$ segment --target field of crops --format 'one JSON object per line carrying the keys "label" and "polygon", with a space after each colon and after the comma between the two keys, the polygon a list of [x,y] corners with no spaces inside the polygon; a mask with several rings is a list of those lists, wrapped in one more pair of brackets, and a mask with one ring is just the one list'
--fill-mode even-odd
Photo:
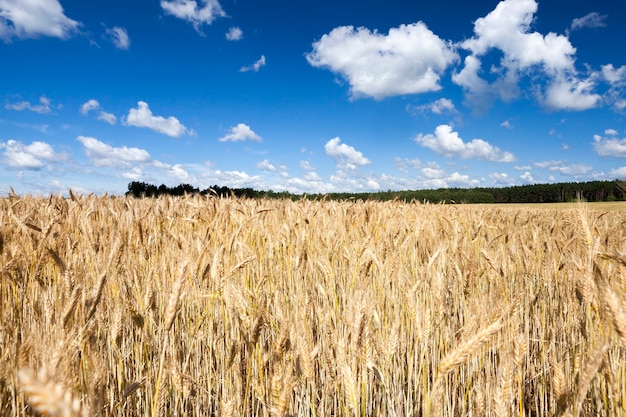
{"label": "field of crops", "polygon": [[579,206],[552,208],[319,201],[245,200],[192,197],[141,199],[73,195],[69,198],[8,197],[0,200],[0,416],[499,416],[618,416],[626,414],[626,211]]}

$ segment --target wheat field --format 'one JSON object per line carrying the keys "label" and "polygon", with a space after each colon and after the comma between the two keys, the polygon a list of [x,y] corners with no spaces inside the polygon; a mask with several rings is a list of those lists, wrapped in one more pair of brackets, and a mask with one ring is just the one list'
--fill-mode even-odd
{"label": "wheat field", "polygon": [[626,210],[601,211],[587,206],[547,209],[399,203],[222,199],[209,197],[141,199],[73,195],[69,198],[8,196],[0,201],[0,416],[453,416],[620,416],[626,414]]}

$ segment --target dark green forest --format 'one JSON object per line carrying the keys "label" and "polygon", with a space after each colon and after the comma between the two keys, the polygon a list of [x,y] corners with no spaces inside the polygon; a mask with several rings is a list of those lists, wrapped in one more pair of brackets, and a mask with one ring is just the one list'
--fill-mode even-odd
{"label": "dark green forest", "polygon": [[267,198],[273,199],[282,198],[296,200],[305,199],[352,200],[370,200],[383,201],[398,200],[408,202],[414,201],[436,203],[548,203],[582,201],[593,202],[626,200],[626,181],[600,181],[525,185],[521,186],[482,188],[445,188],[429,190],[414,190],[361,193],[293,194],[285,191],[281,192],[258,190],[250,188],[232,188],[216,185],[203,190],[188,184],[183,184],[173,187],[169,187],[163,184],[159,186],[137,181],[129,183],[126,195],[139,198],[156,197],[162,195],[181,196],[187,194],[213,195],[218,197]]}

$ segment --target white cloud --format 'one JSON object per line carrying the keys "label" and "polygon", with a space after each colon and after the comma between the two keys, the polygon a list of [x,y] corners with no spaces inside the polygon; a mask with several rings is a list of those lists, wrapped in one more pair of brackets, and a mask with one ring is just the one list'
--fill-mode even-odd
{"label": "white cloud", "polygon": [[98,101],[94,99],[90,99],[81,106],[80,111],[81,115],[86,115],[92,111],[99,111],[98,116],[97,115],[98,120],[104,121],[112,125],[116,123],[117,118],[114,114],[106,112],[100,109],[100,105]]}
{"label": "white cloud", "polygon": [[185,182],[189,180],[190,176],[188,172],[183,168],[181,164],[176,164],[168,171],[168,175],[169,175],[179,181]]}
{"label": "white cloud", "polygon": [[475,56],[470,55],[464,58],[464,66],[460,72],[453,74],[452,78],[453,82],[465,89],[469,100],[473,103],[484,105],[482,102],[489,102],[491,99],[490,95],[494,92],[489,88],[489,84],[478,75],[482,64],[481,60]]}
{"label": "white cloud", "polygon": [[453,102],[449,99],[445,98],[442,98],[430,103],[418,106],[407,105],[407,111],[413,115],[431,113],[435,114],[440,115],[447,113],[457,113],[456,109]]}
{"label": "white cloud", "polygon": [[585,110],[596,107],[600,103],[601,97],[599,94],[595,94],[591,92],[595,85],[590,79],[586,80],[579,80],[575,78],[566,79],[560,76],[547,88],[545,96],[544,103],[548,108],[560,110],[569,110],[576,111]]}
{"label": "white cloud", "polygon": [[227,40],[232,41],[238,41],[242,39],[243,37],[243,31],[238,27],[231,27],[225,35]]}
{"label": "white cloud", "polygon": [[315,173],[310,173],[302,178],[290,178],[287,182],[286,188],[291,192],[302,193],[328,193],[336,191],[334,185],[326,183]]}
{"label": "white cloud", "polygon": [[424,177],[430,179],[439,179],[444,178],[446,174],[444,170],[441,169],[437,166],[429,166],[421,169],[421,172]]}
{"label": "white cloud", "polygon": [[143,180],[145,175],[143,171],[140,167],[133,167],[131,170],[126,172],[122,173],[122,177],[130,181],[141,181]]}
{"label": "white cloud", "polygon": [[500,126],[508,129],[512,129],[513,127],[513,125],[509,122],[511,121],[506,120],[500,124]]}
{"label": "white cloud", "polygon": [[475,186],[479,185],[479,181],[470,179],[468,175],[461,174],[457,172],[450,174],[446,173],[443,169],[440,168],[438,164],[431,162],[420,170],[421,174],[417,185],[422,188],[446,188],[452,186]]}
{"label": "white cloud", "polygon": [[603,132],[607,135],[614,136],[618,134],[618,131],[614,129],[607,129]]}
{"label": "white cloud", "polygon": [[109,124],[112,125],[116,123],[117,119],[117,118],[114,114],[107,112],[104,111],[100,111],[98,115],[98,120],[104,121]]}
{"label": "white cloud", "polygon": [[626,81],[626,66],[622,66],[616,69],[612,64],[608,64],[601,67],[603,76],[605,80],[612,84],[623,85]]}
{"label": "white cloud", "polygon": [[107,28],[106,33],[111,41],[115,46],[115,47],[119,49],[128,50],[130,46],[130,39],[127,32],[126,28],[116,27],[111,28]]}
{"label": "white cloud", "polygon": [[[558,110],[582,110],[595,107],[599,104],[601,96],[592,93],[597,76],[594,72],[586,79],[579,79],[574,65],[576,49],[572,45],[567,37],[550,32],[546,35],[531,31],[531,25],[538,7],[536,0],[504,0],[499,3],[494,10],[484,17],[477,19],[474,25],[475,36],[460,43],[460,47],[468,50],[473,54],[465,58],[464,68],[453,76],[453,81],[464,88],[470,103],[483,106],[496,97],[506,101],[515,98],[520,92],[518,84],[521,76],[530,76],[531,83],[535,79],[548,79],[545,96],[538,85],[532,87],[548,108]],[[494,49],[502,52],[500,67],[492,66],[489,72],[500,78],[490,84],[478,75],[483,71],[481,57]]]}
{"label": "white cloud", "polygon": [[626,106],[626,101],[624,98],[624,93],[626,89],[626,65],[616,68],[612,64],[602,65],[599,77],[600,77],[609,84],[610,88],[604,95],[605,102],[613,105],[618,112],[622,112]]}
{"label": "white cloud", "polygon": [[481,139],[475,139],[466,143],[460,138],[458,132],[453,131],[451,126],[447,125],[439,125],[435,130],[434,134],[418,134],[414,139],[418,144],[446,157],[459,157],[464,159],[468,159],[472,158],[500,162],[512,162],[516,160],[512,153],[502,151],[498,148]]}
{"label": "white cloud", "polygon": [[[622,139],[613,138],[604,138],[599,135],[594,135],[593,147],[596,153],[601,156],[626,157],[626,138]],[[612,136],[618,132],[609,134]]]}
{"label": "white cloud", "polygon": [[30,145],[26,145],[18,141],[12,140],[5,142],[0,142],[0,147],[3,151],[4,159],[4,163],[9,166],[15,168],[29,170],[36,170],[44,166],[45,162],[52,162],[66,159],[68,155],[55,153],[51,145],[47,143],[39,141],[33,141]]}
{"label": "white cloud", "polygon": [[622,166],[624,167],[617,168],[611,171],[610,170],[609,176],[613,178],[622,179],[626,179],[626,166]]}
{"label": "white cloud", "polygon": [[90,99],[81,106],[80,111],[81,114],[84,115],[88,114],[91,111],[96,110],[100,108],[100,105],[98,101],[94,99]]}
{"label": "white cloud", "polygon": [[601,15],[596,12],[592,12],[582,17],[573,19],[570,28],[571,31],[577,30],[585,28],[592,28],[605,27],[606,25],[605,21],[608,16],[606,15]]}
{"label": "white cloud", "polygon": [[587,174],[592,171],[593,168],[591,166],[584,164],[576,164],[568,165],[565,161],[559,160],[547,160],[549,161],[536,162],[535,165],[540,168],[546,169],[551,172],[558,172],[566,176],[575,177],[579,177],[583,175]]}
{"label": "white cloud", "polygon": [[202,25],[205,24],[210,25],[217,17],[225,17],[226,14],[217,0],[201,0],[203,5],[199,7],[198,2],[192,0],[161,0],[160,4],[165,12],[178,18],[191,23],[196,31],[200,32]]}
{"label": "white cloud", "polygon": [[132,163],[140,163],[149,162],[151,158],[149,154],[146,150],[138,148],[130,148],[125,146],[119,147],[113,147],[92,137],[82,136],[78,136],[77,140],[82,143],[86,154],[93,162],[95,166],[116,167],[130,167]]}
{"label": "white cloud", "polygon": [[148,103],[139,100],[137,109],[130,109],[128,114],[123,122],[129,126],[143,127],[148,128],[158,133],[164,134],[171,137],[179,137],[186,133],[192,135],[194,134],[193,130],[188,129],[175,117],[171,116],[167,118],[160,116],[154,116],[149,108]]}
{"label": "white cloud", "polygon": [[549,71],[572,68],[574,60],[573,56],[576,50],[565,36],[550,33],[545,36],[537,32],[530,32],[530,26],[537,9],[537,2],[533,0],[504,0],[499,3],[494,10],[484,17],[476,20],[474,24],[475,37],[462,42],[460,46],[471,51],[476,57],[486,54],[491,48],[499,49],[504,53],[503,64],[510,69],[523,69],[535,65],[541,64]]}
{"label": "white cloud", "polygon": [[8,42],[13,38],[36,38],[40,36],[46,36],[55,37],[63,39],[67,38],[78,29],[80,23],[65,16],[61,5],[58,0],[0,0],[0,37]]}
{"label": "white cloud", "polygon": [[344,171],[337,171],[335,174],[330,176],[331,183],[335,184],[335,189],[339,190],[354,191],[376,191],[380,189],[379,182],[374,178],[370,176],[356,175],[350,174]]}
{"label": "white cloud", "polygon": [[217,182],[221,185],[225,185],[229,187],[240,188],[251,187],[257,189],[265,189],[265,183],[260,176],[251,176],[243,171],[226,171],[216,170],[213,175],[215,176]]}
{"label": "white cloud", "polygon": [[493,182],[493,183],[498,185],[501,186],[510,186],[515,184],[515,179],[510,176],[506,173],[501,173],[495,172],[491,174],[490,173],[489,177]]}
{"label": "white cloud", "polygon": [[221,142],[227,142],[250,141],[256,141],[261,142],[262,138],[257,134],[247,125],[243,123],[240,123],[230,128],[230,133],[229,133],[223,137],[218,139]]}
{"label": "white cloud", "polygon": [[532,175],[529,171],[527,171],[520,175],[520,179],[521,179],[527,183],[536,183],[537,181]]}
{"label": "white cloud", "polygon": [[363,156],[361,152],[357,151],[354,147],[341,143],[340,138],[336,137],[327,142],[325,145],[326,154],[332,158],[338,161],[341,166],[353,169],[357,166],[361,166],[371,164],[370,160]]}
{"label": "white cloud", "polygon": [[284,165],[275,165],[271,163],[267,160],[267,159],[257,163],[256,166],[258,169],[270,172],[280,173],[282,174],[286,174],[287,167]]}
{"label": "white cloud", "polygon": [[45,96],[41,96],[38,105],[33,105],[28,101],[23,101],[11,104],[7,103],[5,106],[6,109],[20,111],[25,110],[29,110],[40,114],[49,113],[51,110],[51,106],[50,108],[51,101],[47,98]]}
{"label": "white cloud", "polygon": [[317,172],[307,172],[302,178],[308,181],[322,181],[322,179]]}
{"label": "white cloud", "polygon": [[380,99],[391,96],[437,91],[441,88],[439,84],[440,76],[458,57],[452,46],[430,31],[424,23],[419,22],[391,29],[387,35],[361,27],[356,29],[352,26],[342,26],[334,29],[312,45],[313,49],[306,57],[310,65],[325,68],[344,77],[349,83],[352,98],[369,97]]}
{"label": "white cloud", "polygon": [[257,61],[250,65],[241,67],[239,72],[250,72],[248,71],[258,72],[262,67],[266,65],[266,59],[264,55],[262,55]]}
{"label": "white cloud", "polygon": [[279,168],[279,167],[271,163],[266,159],[256,164],[256,167],[261,170],[271,172],[280,172],[284,167]]}
{"label": "white cloud", "polygon": [[317,169],[311,165],[309,161],[303,160],[302,159],[299,163],[300,168],[301,168],[307,171],[314,171]]}
{"label": "white cloud", "polygon": [[451,100],[445,98],[441,98],[432,103],[428,105],[431,112],[435,114],[452,113],[456,112],[456,108]]}
{"label": "white cloud", "polygon": [[405,174],[409,172],[409,167],[414,168],[412,169],[417,169],[421,167],[421,161],[417,158],[412,159],[406,158],[395,157],[393,162],[397,169]]}

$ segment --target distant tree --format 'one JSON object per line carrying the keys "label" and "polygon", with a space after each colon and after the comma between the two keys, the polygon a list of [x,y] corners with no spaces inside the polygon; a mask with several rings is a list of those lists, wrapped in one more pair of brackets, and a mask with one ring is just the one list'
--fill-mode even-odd
{"label": "distant tree", "polygon": [[128,184],[128,190],[126,194],[127,195],[131,195],[138,198],[144,196],[146,192],[147,188],[147,184],[143,182],[134,181]]}

